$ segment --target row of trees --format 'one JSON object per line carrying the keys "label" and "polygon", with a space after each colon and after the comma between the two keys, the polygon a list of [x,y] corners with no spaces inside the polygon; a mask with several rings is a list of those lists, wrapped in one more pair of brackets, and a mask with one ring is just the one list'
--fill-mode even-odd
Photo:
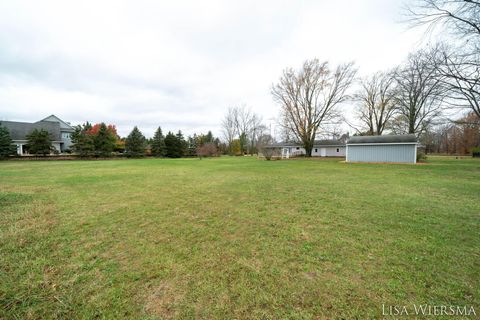
{"label": "row of trees", "polygon": [[415,7],[409,9],[413,25],[428,24],[433,28],[439,26],[446,28],[458,40],[449,45],[441,42],[411,53],[403,63],[392,70],[381,72],[359,79],[358,89],[350,94],[350,89],[356,81],[356,69],[352,63],[343,64],[332,68],[328,62],[321,62],[316,59],[306,61],[300,70],[289,68],[285,69],[280,79],[272,88],[273,99],[280,105],[280,124],[288,135],[303,143],[307,155],[311,156],[314,140],[327,127],[347,120],[342,115],[340,105],[347,100],[356,103],[355,123],[348,123],[360,135],[380,135],[387,132],[399,134],[412,133],[425,140],[427,134],[449,127],[456,128],[459,124],[451,119],[453,112],[459,109],[470,110],[470,116],[464,119],[480,118],[480,3],[473,1],[435,0],[423,0]]}
{"label": "row of trees", "polygon": [[421,141],[425,146],[427,153],[461,154],[471,153],[475,151],[480,152],[480,124],[480,118],[471,111],[467,116],[452,122],[441,125],[436,127],[431,130],[426,131],[422,137]]}
{"label": "row of trees", "polygon": [[[139,157],[149,154],[158,157],[167,157],[176,158],[186,156],[198,156],[202,157],[215,156],[226,151],[225,145],[221,143],[219,139],[214,137],[211,131],[206,134],[196,134],[185,139],[181,131],[176,133],[168,132],[165,136],[159,126],[152,139],[147,139],[136,125],[126,138],[121,138],[117,133],[116,126],[103,123],[93,125],[87,122],[85,124],[76,126],[71,136],[73,152],[83,157],[109,157],[115,152],[124,154],[130,157]],[[27,135],[28,142],[25,146],[29,153],[35,155],[47,155],[57,152],[52,145],[52,138],[49,132],[43,129],[35,129]],[[0,125],[0,158],[5,158],[15,154],[16,150],[8,129]]]}
{"label": "row of trees", "polygon": [[221,125],[224,138],[226,142],[226,152],[231,155],[252,154],[256,153],[259,145],[259,141],[263,135],[267,134],[267,127],[262,122],[262,117],[255,113],[249,108],[244,105],[228,108]]}
{"label": "row of trees", "polygon": [[165,136],[159,126],[152,139],[147,139],[136,125],[126,138],[120,138],[117,133],[115,126],[102,123],[91,126],[89,122],[75,127],[75,131],[72,135],[72,150],[81,156],[86,157],[96,156],[99,157],[106,157],[111,156],[114,151],[121,152],[130,157],[139,157],[143,156],[147,153],[157,157],[166,157],[177,158],[185,156],[213,156],[218,154],[219,138],[214,138],[210,130],[207,134],[195,135],[186,139],[180,130],[175,134],[169,131]]}

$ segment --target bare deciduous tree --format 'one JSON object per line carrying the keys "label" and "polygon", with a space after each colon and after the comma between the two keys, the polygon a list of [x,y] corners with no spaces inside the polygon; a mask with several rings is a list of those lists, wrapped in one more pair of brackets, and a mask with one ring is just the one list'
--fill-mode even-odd
{"label": "bare deciduous tree", "polygon": [[448,102],[452,102],[452,105],[471,109],[479,118],[480,116],[480,6],[480,1],[466,0],[417,0],[412,6],[408,8],[408,13],[412,26],[427,25],[429,30],[439,27],[455,37],[457,41],[455,49],[451,50],[443,46],[443,59],[436,64],[438,71],[443,77],[445,83],[449,91],[449,97]]}
{"label": "bare deciduous tree", "polygon": [[266,126],[263,125],[261,116],[252,112],[252,110],[244,105],[229,108],[222,122],[222,127],[224,136],[228,143],[230,148],[234,139],[239,138],[241,152],[254,153],[257,137],[266,130]]}
{"label": "bare deciduous tree", "polygon": [[389,123],[390,120],[397,110],[395,103],[395,78],[393,72],[378,72],[369,77],[365,78],[361,80],[361,88],[354,96],[355,100],[359,103],[357,110],[357,114],[362,126],[361,131],[366,132],[370,135],[381,135]]}
{"label": "bare deciduous tree", "polygon": [[435,64],[438,71],[443,77],[443,81],[448,91],[448,97],[447,101],[454,107],[467,108],[474,112],[480,119],[480,53],[477,52],[473,54],[465,55],[456,54],[454,51],[444,47],[442,54],[442,59]]}
{"label": "bare deciduous tree", "polygon": [[421,50],[409,55],[407,60],[398,70],[395,75],[397,88],[398,88],[395,100],[398,108],[399,115],[395,117],[392,126],[393,131],[397,133],[407,133],[420,135],[430,125],[442,114],[442,102],[444,98],[445,92],[441,75],[439,75],[432,60],[439,60],[439,52],[437,47],[429,49]]}
{"label": "bare deciduous tree", "polygon": [[295,135],[298,140],[301,141],[306,151],[306,156],[311,156],[315,138],[318,133],[320,126],[325,123],[331,121],[339,116],[338,105],[347,99],[346,92],[353,80],[356,73],[352,63],[340,65],[333,70],[329,68],[328,62],[322,62],[321,64],[317,58],[312,60],[307,60],[303,65],[302,69],[297,72],[291,68],[285,69],[279,82],[272,87],[272,94],[275,100],[281,107],[282,124]]}
{"label": "bare deciduous tree", "polygon": [[196,148],[196,152],[197,156],[201,159],[203,157],[208,157],[217,156],[218,154],[218,150],[214,142],[209,142],[204,144],[203,145]]}
{"label": "bare deciduous tree", "polygon": [[233,140],[234,140],[237,134],[237,127],[236,122],[237,116],[237,112],[236,108],[235,108],[230,107],[227,111],[222,122],[222,130],[224,137],[228,144],[230,154],[232,152],[231,148]]}
{"label": "bare deciduous tree", "polygon": [[249,137],[250,149],[250,153],[252,154],[256,151],[258,151],[257,144],[259,137],[260,137],[267,131],[267,127],[263,123],[262,117],[254,113],[252,117],[251,126]]}
{"label": "bare deciduous tree", "polygon": [[437,27],[442,27],[451,33],[467,41],[473,42],[474,46],[478,47],[480,43],[480,2],[472,0],[418,0],[411,6],[407,8],[410,21],[413,26],[423,25],[427,25],[430,31]]}
{"label": "bare deciduous tree", "polygon": [[257,145],[259,150],[266,159],[266,160],[270,160],[274,157],[279,155],[279,148],[277,148],[272,145],[275,141],[273,137],[269,134],[263,134],[258,137],[258,143]]}

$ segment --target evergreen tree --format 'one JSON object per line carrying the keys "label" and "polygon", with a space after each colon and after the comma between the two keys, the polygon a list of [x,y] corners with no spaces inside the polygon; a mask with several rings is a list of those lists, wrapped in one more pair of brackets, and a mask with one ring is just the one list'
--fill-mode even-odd
{"label": "evergreen tree", "polygon": [[248,141],[247,137],[245,133],[242,133],[239,137],[240,149],[240,153],[243,154],[247,153],[247,145]]}
{"label": "evergreen tree", "polygon": [[115,148],[116,138],[112,132],[107,127],[105,123],[101,123],[98,132],[94,137],[95,155],[102,157],[106,157],[110,156],[114,149]]}
{"label": "evergreen tree", "polygon": [[208,131],[207,135],[205,137],[205,143],[210,143],[214,142],[214,138],[212,132],[210,131]]}
{"label": "evergreen tree", "polygon": [[183,133],[179,130],[176,135],[178,142],[179,147],[180,157],[186,155],[188,151],[188,143],[184,138]]}
{"label": "evergreen tree", "polygon": [[158,157],[162,157],[166,155],[166,151],[165,138],[162,132],[161,127],[158,127],[157,131],[155,133],[153,138],[151,142],[151,147],[152,155]]}
{"label": "evergreen tree", "polygon": [[186,155],[189,156],[194,156],[196,155],[196,151],[198,144],[197,145],[198,139],[198,137],[195,133],[192,138],[191,136],[187,137],[187,151]]}
{"label": "evergreen tree", "polygon": [[13,143],[9,133],[8,129],[3,126],[0,125],[0,159],[2,159],[6,158],[11,155],[15,153],[15,146],[11,143]]}
{"label": "evergreen tree", "polygon": [[144,136],[137,127],[136,125],[126,139],[125,143],[125,147],[126,153],[129,157],[137,157],[144,156],[145,152],[145,148],[146,140]]}
{"label": "evergreen tree", "polygon": [[34,129],[31,133],[27,135],[27,147],[30,154],[41,155],[45,156],[51,153],[54,149],[52,145],[50,134],[47,130],[43,129]]}
{"label": "evergreen tree", "polygon": [[166,152],[166,156],[169,157],[174,158],[178,158],[182,156],[182,145],[181,140],[178,138],[179,137],[171,132],[168,132],[168,133],[165,138]]}
{"label": "evergreen tree", "polygon": [[72,146],[72,150],[79,155],[83,157],[93,156],[95,152],[94,137],[93,135],[87,133],[87,131],[91,129],[91,126],[88,122],[82,126],[79,125],[75,127],[75,131],[71,134]]}

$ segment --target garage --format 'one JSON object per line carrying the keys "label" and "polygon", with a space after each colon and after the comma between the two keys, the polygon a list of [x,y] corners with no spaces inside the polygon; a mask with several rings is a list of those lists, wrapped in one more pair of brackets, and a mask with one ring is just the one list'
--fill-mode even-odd
{"label": "garage", "polygon": [[372,136],[355,136],[349,139],[346,145],[346,161],[351,162],[389,163],[416,163],[417,151],[417,137],[413,134],[409,134],[407,135],[394,135]]}

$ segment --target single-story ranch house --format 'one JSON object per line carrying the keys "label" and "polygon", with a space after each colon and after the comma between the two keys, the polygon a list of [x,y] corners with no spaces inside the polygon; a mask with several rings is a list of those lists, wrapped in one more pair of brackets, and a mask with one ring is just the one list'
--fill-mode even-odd
{"label": "single-story ranch house", "polygon": [[[346,145],[337,140],[316,140],[313,147],[312,152],[312,157],[345,157],[346,153]],[[270,145],[269,148],[275,148],[279,149],[281,154],[282,158],[287,158],[297,156],[305,155],[307,153],[301,143],[295,142],[283,142]]]}
{"label": "single-story ranch house", "polygon": [[417,137],[413,134],[406,135],[394,135],[372,136],[355,136],[350,138],[346,145],[346,162],[366,162],[389,163],[416,163],[417,153]]}
{"label": "single-story ranch house", "polygon": [[74,130],[70,123],[64,121],[53,115],[51,115],[41,120],[33,123],[9,121],[4,121],[0,120],[0,124],[9,130],[11,138],[16,146],[18,155],[24,155],[28,154],[28,148],[26,147],[27,141],[26,136],[35,129],[46,129],[50,134],[53,147],[60,153],[64,152],[69,149],[72,143],[71,140],[71,134]]}

